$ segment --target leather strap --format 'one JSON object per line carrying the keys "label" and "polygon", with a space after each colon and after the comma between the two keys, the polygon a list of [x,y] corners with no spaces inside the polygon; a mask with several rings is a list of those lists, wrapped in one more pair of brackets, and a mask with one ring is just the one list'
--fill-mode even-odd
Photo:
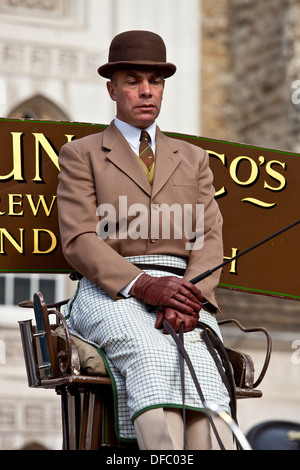
{"label": "leather strap", "polygon": [[[225,347],[216,333],[210,328],[207,327],[202,330],[201,336],[206,345],[208,350],[212,356],[219,372],[222,378],[224,384],[228,392],[230,399],[230,404],[232,417],[237,423],[236,408],[236,400],[235,385],[231,368],[230,364]],[[219,357],[217,354],[218,351]]]}
{"label": "leather strap", "polygon": [[[155,264],[139,263],[134,263],[135,266],[142,270],[159,270],[169,272],[175,274],[175,275],[184,276],[185,272],[185,268],[180,268],[169,266],[159,265]],[[71,280],[76,281],[81,280],[83,276],[79,273],[75,271],[76,272],[71,272],[69,276]]]}
{"label": "leather strap", "polygon": [[170,272],[177,275],[182,276],[185,274],[185,270],[186,269],[169,266],[153,264],[139,263],[134,263],[134,265],[142,270],[158,270]]}
{"label": "leather strap", "polygon": [[[182,401],[182,415],[183,421],[184,437],[183,435],[184,441],[184,450],[188,449],[187,448],[186,424],[186,420],[185,401],[185,389],[184,368],[184,356],[181,354],[179,354],[180,373],[181,379]],[[183,346],[184,339],[183,328],[183,324],[181,324],[179,332],[179,338]],[[167,322],[171,329],[175,333],[174,329],[171,326],[165,319],[164,323],[166,326]]]}
{"label": "leather strap", "polygon": [[[229,362],[225,348],[220,347],[222,343],[218,336],[212,329],[202,322],[198,322],[198,327],[203,328],[201,335],[211,354],[221,375],[223,381],[229,393],[232,417],[236,422],[235,386],[233,382],[232,375]],[[200,398],[205,407],[205,398],[188,354],[184,346],[183,337],[183,326],[182,324],[178,336],[167,320],[164,320],[164,326],[169,333],[173,338],[178,348],[182,390],[183,408],[184,436],[184,449],[186,449],[186,427],[185,406],[184,401],[185,397],[184,388],[184,361],[186,362]],[[221,440],[214,423],[210,415],[207,415],[208,419],[221,449],[225,450],[224,446]],[[214,349],[216,346],[222,359],[222,365]],[[225,368],[226,374],[222,367],[223,363]]]}

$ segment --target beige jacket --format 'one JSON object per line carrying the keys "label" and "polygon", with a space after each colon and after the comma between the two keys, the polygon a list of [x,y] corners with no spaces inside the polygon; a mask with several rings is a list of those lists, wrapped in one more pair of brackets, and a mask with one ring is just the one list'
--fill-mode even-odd
{"label": "beige jacket", "polygon": [[[60,172],[57,192],[61,238],[64,255],[71,266],[94,283],[100,286],[113,298],[117,298],[119,291],[123,288],[142,271],[126,260],[125,256],[160,254],[168,254],[188,258],[188,267],[184,277],[189,280],[223,262],[222,228],[222,217],[215,199],[208,154],[202,149],[184,141],[167,137],[157,129],[155,173],[153,187],[149,184],[144,169],[122,135],[112,122],[106,130],[71,142],[63,146],[59,156]],[[182,208],[186,205],[204,204],[205,211],[204,224],[204,243],[201,249],[187,249],[188,240],[184,236],[179,239],[174,238],[173,229],[169,240],[161,233],[154,239],[149,228],[149,236],[134,239],[130,236],[120,236],[119,229],[125,222],[118,217],[125,212],[120,209],[120,195],[127,208],[139,203],[148,210],[148,228],[151,224],[151,209],[161,208],[161,204],[180,204]],[[103,208],[104,203],[116,209],[116,237],[109,236],[105,239],[100,239],[96,232],[99,227],[99,206]],[[216,307],[215,289],[219,281],[220,272],[218,271],[197,285],[206,299]],[[129,224],[137,218],[132,216],[127,218]],[[193,225],[195,229],[195,212],[193,208]]]}

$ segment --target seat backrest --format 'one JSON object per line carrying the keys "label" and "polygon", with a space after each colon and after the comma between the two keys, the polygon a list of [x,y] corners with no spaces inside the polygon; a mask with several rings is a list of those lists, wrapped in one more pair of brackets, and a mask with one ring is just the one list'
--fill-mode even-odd
{"label": "seat backrest", "polygon": [[254,381],[254,366],[252,358],[248,355],[239,351],[230,348],[226,348],[227,355],[233,369],[234,378],[236,386],[242,388],[247,388],[252,389]]}
{"label": "seat backrest", "polygon": [[44,376],[48,378],[57,377],[59,369],[57,358],[57,345],[53,343],[55,343],[55,338],[53,338],[48,315],[48,310],[46,305],[42,293],[37,293],[39,294],[34,294],[34,311],[36,322],[36,332],[34,335],[34,337],[39,339],[39,348],[41,356],[42,363],[39,367],[40,370],[44,372]]}
{"label": "seat backrest", "polygon": [[272,348],[272,339],[270,334],[265,328],[261,327],[256,327],[246,328],[239,322],[235,319],[225,319],[218,322],[219,325],[232,324],[238,327],[242,332],[247,333],[254,333],[258,332],[264,334],[266,341],[266,353],[264,363],[262,367],[261,371],[258,377],[254,383],[254,366],[251,357],[243,353],[235,354],[231,351],[232,363],[235,370],[235,374],[238,374],[243,385],[238,384],[237,376],[235,376],[237,387],[242,386],[248,388],[256,389],[258,385],[262,382],[268,368],[271,356]]}
{"label": "seat backrest", "polygon": [[[64,301],[53,306],[47,305],[44,300],[43,294],[39,292],[34,294],[33,301],[25,301],[20,303],[20,307],[33,308],[36,324],[34,327],[31,320],[27,320],[19,323],[29,386],[34,387],[38,386],[42,380],[60,377],[67,374],[72,375],[80,375],[80,363],[77,349],[70,335],[65,319],[60,311],[60,306],[67,302]],[[64,336],[55,334],[55,329],[62,324],[64,331]],[[51,325],[49,317],[52,313],[56,318],[56,323]]]}

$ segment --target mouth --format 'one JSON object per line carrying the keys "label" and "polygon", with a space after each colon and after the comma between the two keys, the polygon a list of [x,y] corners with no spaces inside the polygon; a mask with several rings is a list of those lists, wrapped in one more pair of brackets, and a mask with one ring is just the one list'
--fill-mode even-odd
{"label": "mouth", "polygon": [[136,107],[140,110],[144,111],[148,112],[146,111],[151,111],[155,109],[155,106],[151,104],[143,104],[139,106]]}

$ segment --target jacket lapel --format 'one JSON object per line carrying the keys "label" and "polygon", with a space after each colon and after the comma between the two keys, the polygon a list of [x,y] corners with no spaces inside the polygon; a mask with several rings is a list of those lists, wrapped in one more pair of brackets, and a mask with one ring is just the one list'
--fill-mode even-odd
{"label": "jacket lapel", "polygon": [[134,154],[133,150],[130,147],[126,140],[113,123],[104,131],[103,140],[103,146],[110,151],[107,154],[107,158],[131,179],[144,191],[151,197],[151,187],[148,182],[147,177],[143,168]]}
{"label": "jacket lapel", "polygon": [[175,139],[171,139],[167,137],[162,133],[157,126],[156,144],[156,148],[155,171],[152,192],[152,197],[154,197],[162,188],[170,178],[181,161],[181,158],[178,152],[178,144]]}

